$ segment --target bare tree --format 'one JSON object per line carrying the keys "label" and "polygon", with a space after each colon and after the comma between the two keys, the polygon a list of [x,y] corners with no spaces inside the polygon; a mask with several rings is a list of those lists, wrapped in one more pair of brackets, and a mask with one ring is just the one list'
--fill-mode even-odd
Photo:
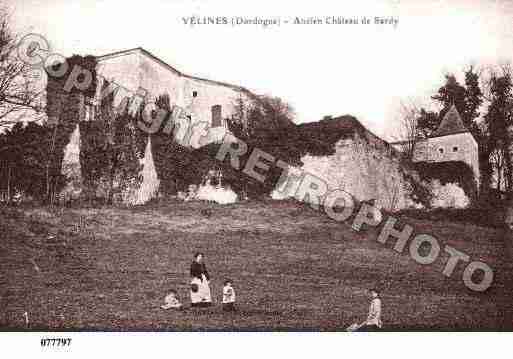
{"label": "bare tree", "polygon": [[233,104],[234,111],[230,119],[228,119],[228,125],[231,131],[238,137],[242,138],[249,137],[252,131],[250,124],[248,120],[249,114],[254,107],[254,103],[248,100],[240,93],[239,93],[238,97],[234,99]]}
{"label": "bare tree", "polygon": [[414,155],[416,146],[419,140],[419,134],[418,119],[420,115],[421,107],[412,100],[402,101],[400,103],[398,118],[398,129],[394,139],[397,139],[401,143],[402,151],[406,159],[412,160]]}
{"label": "bare tree", "polygon": [[0,8],[0,129],[4,127],[10,126],[22,120],[28,121],[40,119],[35,114],[41,113],[41,91],[38,78],[35,76],[39,72],[34,72],[30,65],[20,60],[17,56],[17,47],[20,37],[13,32],[10,26],[10,16],[8,12],[5,8]]}
{"label": "bare tree", "polygon": [[490,154],[489,159],[490,163],[495,170],[497,189],[501,191],[505,190],[505,184],[506,180],[505,173],[505,154],[502,150],[498,149],[494,149]]}
{"label": "bare tree", "polygon": [[285,129],[291,126],[295,115],[293,107],[281,98],[268,95],[262,95],[255,97],[248,97],[241,94],[233,100],[233,113],[228,122],[230,130],[238,137],[243,138],[254,136],[256,131],[264,129],[268,131]]}

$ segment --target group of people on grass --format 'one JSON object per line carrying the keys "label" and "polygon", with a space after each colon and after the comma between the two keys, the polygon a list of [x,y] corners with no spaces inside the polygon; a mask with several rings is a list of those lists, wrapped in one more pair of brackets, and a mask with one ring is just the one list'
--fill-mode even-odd
{"label": "group of people on grass", "polygon": [[[204,255],[200,252],[196,252],[190,267],[190,274],[191,278],[190,289],[191,307],[208,307],[212,305],[212,300],[210,286],[210,276],[203,261]],[[369,291],[371,298],[367,319],[361,323],[356,323],[347,328],[348,331],[374,331],[379,330],[382,326],[381,315],[382,305],[378,289],[372,289]],[[232,280],[228,279],[224,281],[222,293],[222,305],[224,311],[235,311],[235,291],[232,285]],[[160,307],[163,309],[183,309],[183,305],[180,301],[176,290],[171,290],[169,294],[165,297],[165,304]]]}
{"label": "group of people on grass", "polygon": [[[203,253],[198,252],[194,254],[194,258],[190,268],[191,281],[190,286],[191,307],[208,307],[212,305],[212,299],[210,287],[210,277],[203,260]],[[232,285],[232,280],[226,279],[224,282],[222,293],[222,305],[224,311],[235,311],[235,291]],[[163,309],[183,309],[183,304],[179,301],[177,291],[172,289],[165,299],[165,304],[160,307]]]}

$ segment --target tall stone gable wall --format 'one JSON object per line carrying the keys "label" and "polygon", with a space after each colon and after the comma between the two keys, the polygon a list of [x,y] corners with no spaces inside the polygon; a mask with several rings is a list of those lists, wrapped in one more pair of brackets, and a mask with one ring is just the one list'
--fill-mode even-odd
{"label": "tall stone gable wall", "polygon": [[[130,52],[99,58],[98,73],[106,79],[124,87],[118,94],[114,104],[119,104],[122,98],[141,89],[145,89],[148,100],[155,100],[159,95],[166,94],[170,96],[171,104],[182,108],[191,114],[192,123],[205,122],[212,126],[212,107],[221,105],[221,115],[224,119],[232,116],[234,109],[233,103],[240,96],[248,100],[247,92],[237,87],[212,81],[195,78],[181,73],[149,55],[142,50],[134,50]],[[222,125],[221,128],[212,128],[212,141],[216,139],[222,139],[225,133],[225,129]]]}

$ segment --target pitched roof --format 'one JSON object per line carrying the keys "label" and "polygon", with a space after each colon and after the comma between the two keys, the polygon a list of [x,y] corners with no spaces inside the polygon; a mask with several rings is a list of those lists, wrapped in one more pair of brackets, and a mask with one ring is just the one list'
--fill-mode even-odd
{"label": "pitched roof", "polygon": [[127,55],[135,53],[139,53],[152,59],[171,71],[182,77],[194,80],[211,84],[230,88],[236,91],[239,91],[244,93],[253,99],[259,101],[259,97],[244,87],[223,82],[208,79],[189,75],[183,73],[162,60],[148,51],[141,47],[136,47],[138,48],[134,48],[115,52],[99,56],[96,56],[97,61],[101,62],[101,61],[116,57],[121,56]]}
{"label": "pitched roof", "polygon": [[458,133],[469,132],[468,128],[466,128],[461,119],[461,117],[455,105],[453,104],[442,120],[437,130],[433,133],[432,137],[444,136]]}

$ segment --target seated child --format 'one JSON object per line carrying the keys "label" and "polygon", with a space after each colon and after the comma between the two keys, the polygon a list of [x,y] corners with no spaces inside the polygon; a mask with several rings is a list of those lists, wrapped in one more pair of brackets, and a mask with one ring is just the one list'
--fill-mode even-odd
{"label": "seated child", "polygon": [[235,311],[235,305],[234,307],[235,299],[235,292],[232,286],[232,281],[228,279],[224,282],[223,293],[223,297],[222,301],[223,311]]}
{"label": "seated child", "polygon": [[353,324],[345,330],[349,331],[378,331],[382,328],[381,313],[382,306],[381,304],[381,300],[377,289],[370,289],[371,302],[369,308],[369,312],[366,320],[360,324]]}
{"label": "seated child", "polygon": [[165,304],[160,307],[163,309],[182,309],[182,305],[180,302],[177,297],[177,292],[174,290],[170,290],[170,292],[165,298]]}

